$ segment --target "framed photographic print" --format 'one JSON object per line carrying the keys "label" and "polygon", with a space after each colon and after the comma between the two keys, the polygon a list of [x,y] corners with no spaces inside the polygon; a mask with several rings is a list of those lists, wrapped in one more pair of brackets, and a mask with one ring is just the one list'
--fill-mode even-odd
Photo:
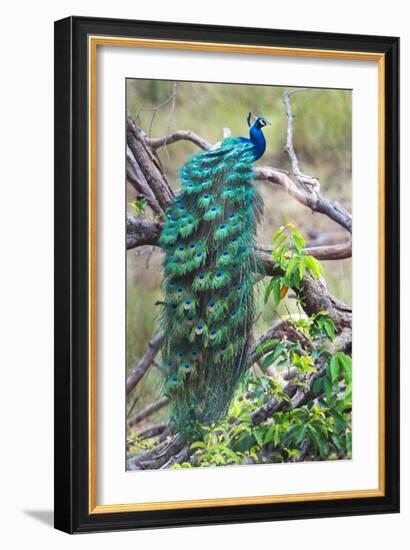
{"label": "framed photographic print", "polygon": [[125,529],[398,512],[399,508],[399,140],[398,112],[399,38],[71,17],[55,23],[55,527],[69,533]]}

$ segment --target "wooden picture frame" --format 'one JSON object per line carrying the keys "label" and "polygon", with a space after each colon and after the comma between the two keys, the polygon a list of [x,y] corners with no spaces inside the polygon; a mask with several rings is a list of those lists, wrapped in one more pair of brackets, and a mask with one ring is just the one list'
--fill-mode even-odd
{"label": "wooden picture frame", "polygon": [[[399,38],[245,28],[76,17],[70,17],[55,23],[55,527],[69,533],[190,525],[196,525],[399,512],[399,96]],[[147,506],[127,504],[99,505],[96,498],[96,402],[97,380],[96,335],[96,225],[96,193],[96,51],[100,45],[216,52],[252,53],[262,55],[377,61],[379,85],[379,248],[380,252],[379,275],[380,318],[379,329],[379,488],[371,491],[354,491],[275,496],[233,498],[191,501],[157,502]]]}

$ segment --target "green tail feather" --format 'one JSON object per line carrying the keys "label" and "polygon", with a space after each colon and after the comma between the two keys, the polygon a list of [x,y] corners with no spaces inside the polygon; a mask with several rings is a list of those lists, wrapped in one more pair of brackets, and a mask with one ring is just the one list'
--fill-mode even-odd
{"label": "green tail feather", "polygon": [[254,316],[253,290],[255,261],[253,253],[253,239],[262,207],[261,199],[253,184],[253,146],[230,137],[218,149],[197,154],[181,169],[182,190],[167,212],[167,219],[160,238],[161,246],[166,250],[163,264],[165,297],[162,316],[162,324],[165,335],[162,351],[162,366],[165,376],[164,393],[170,398],[172,419],[178,431],[188,438],[193,437],[201,424],[209,424],[225,415],[238,383],[246,368],[246,360]]}

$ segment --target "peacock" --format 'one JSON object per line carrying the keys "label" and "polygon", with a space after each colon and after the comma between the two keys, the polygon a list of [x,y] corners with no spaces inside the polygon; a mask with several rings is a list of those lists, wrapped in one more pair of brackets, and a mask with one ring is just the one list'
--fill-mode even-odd
{"label": "peacock", "polygon": [[171,407],[171,420],[176,430],[187,439],[197,437],[203,425],[208,425],[225,416],[238,383],[245,371],[254,317],[254,303],[253,288],[256,263],[253,244],[257,224],[262,212],[262,200],[254,185],[253,163],[264,154],[266,146],[263,128],[270,123],[263,117],[257,117],[252,125],[250,112],[247,118],[249,137],[225,138],[217,148],[195,154],[180,170],[181,191],[168,208],[159,243],[165,252],[163,263],[163,280],[164,300],[161,306],[161,323],[164,334],[161,365],[165,377],[163,392],[169,399]]}

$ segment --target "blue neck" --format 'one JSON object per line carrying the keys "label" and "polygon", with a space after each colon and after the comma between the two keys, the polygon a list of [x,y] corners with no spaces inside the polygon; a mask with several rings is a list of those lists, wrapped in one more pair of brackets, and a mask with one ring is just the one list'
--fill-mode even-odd
{"label": "blue neck", "polygon": [[264,153],[266,148],[266,141],[262,129],[253,125],[250,130],[250,140],[254,146],[255,154],[255,160],[259,159]]}

